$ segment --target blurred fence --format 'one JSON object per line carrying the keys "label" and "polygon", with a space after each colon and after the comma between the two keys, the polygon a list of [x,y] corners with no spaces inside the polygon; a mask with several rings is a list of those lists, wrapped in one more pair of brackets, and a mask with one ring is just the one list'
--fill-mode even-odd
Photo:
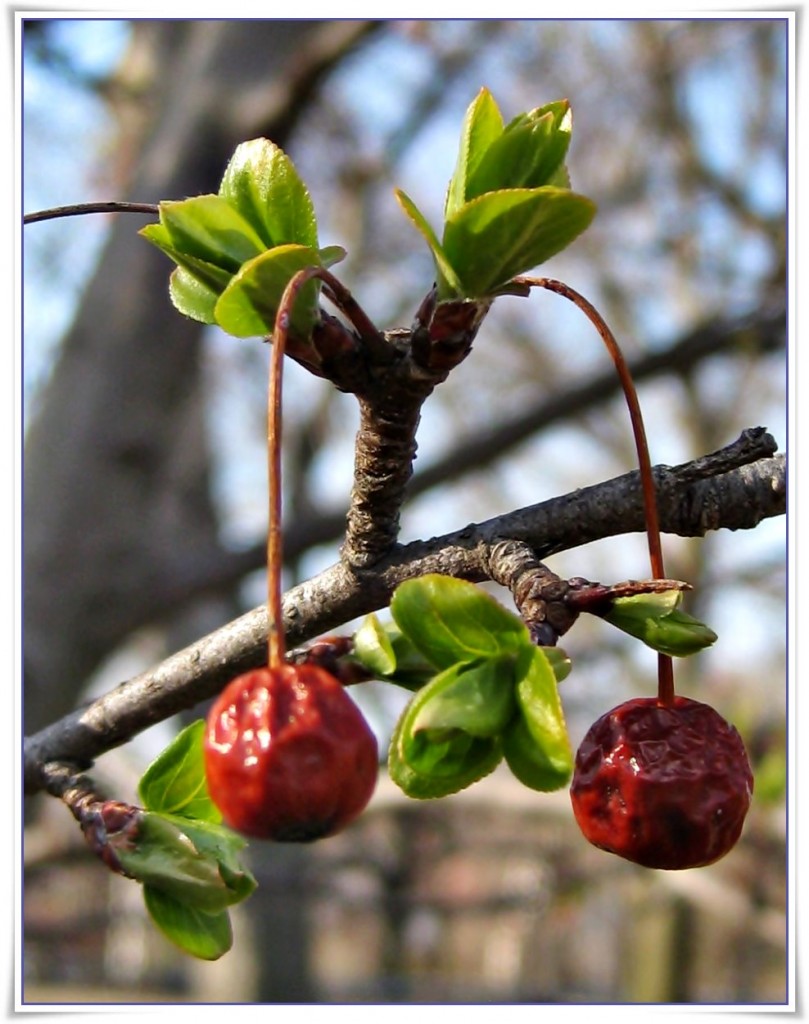
{"label": "blurred fence", "polygon": [[[753,807],[741,844],[716,866],[684,872],[649,872],[590,847],[577,832],[566,792],[545,796],[523,789],[507,773],[497,773],[463,793],[435,803],[408,801],[384,778],[369,810],[347,833],[308,847],[256,845],[252,852],[264,904],[250,902],[234,914],[235,948],[216,964],[198,963],[173,950],[146,918],[138,886],[111,875],[87,853],[63,809],[55,805],[28,838],[25,895],[25,1002],[418,1002],[585,1003],[589,1002],[782,1003],[786,998],[786,848],[783,810]],[[286,972],[304,975],[297,987],[287,985]],[[274,957],[269,984],[262,956]],[[66,844],[61,851],[53,846],[53,835]]]}

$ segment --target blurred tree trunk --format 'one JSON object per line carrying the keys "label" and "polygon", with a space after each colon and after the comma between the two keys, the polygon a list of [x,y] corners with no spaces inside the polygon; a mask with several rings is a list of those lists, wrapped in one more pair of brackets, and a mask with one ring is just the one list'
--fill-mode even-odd
{"label": "blurred tree trunk", "polygon": [[[24,501],[25,731],[30,734],[73,709],[90,674],[139,626],[168,619],[195,565],[219,549],[217,523],[210,492],[202,364],[202,326],[175,314],[167,294],[169,261],[137,236],[139,224],[132,216],[118,217],[74,322],[26,440]],[[153,201],[215,191],[232,148],[246,138],[264,134],[283,145],[318,81],[373,25],[369,23],[305,21],[134,22],[133,47],[157,70],[149,127],[126,192],[135,200]],[[283,927],[261,927],[262,1001],[312,1001],[313,991],[306,961],[306,914],[294,890],[284,901]],[[270,888],[267,906],[261,890],[250,904],[257,923],[271,921],[279,908]],[[278,851],[256,850],[256,868]],[[138,142],[121,139],[122,151],[137,151]]]}
{"label": "blurred tree trunk", "polygon": [[[219,543],[208,483],[209,467],[201,376],[201,325],[176,315],[166,294],[170,263],[136,234],[140,223],[131,216],[118,217],[73,325],[63,343],[59,360],[26,439],[24,505],[25,731],[30,734],[72,709],[88,676],[135,628],[167,618],[197,560],[210,556]],[[283,145],[317,80],[370,27],[368,23],[304,21],[135,21],[135,45],[156,71],[151,127],[127,190],[130,196],[146,202],[215,191],[231,150],[243,139],[263,134]]]}

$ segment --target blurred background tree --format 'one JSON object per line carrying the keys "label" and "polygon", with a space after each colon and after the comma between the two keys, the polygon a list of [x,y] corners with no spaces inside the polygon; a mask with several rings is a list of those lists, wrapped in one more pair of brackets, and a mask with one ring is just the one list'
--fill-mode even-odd
{"label": "blurred background tree", "polygon": [[[24,210],[100,198],[154,201],[216,190],[229,153],[243,139],[265,134],[288,150],[313,194],[324,244],[343,244],[350,254],[338,273],[381,327],[407,326],[432,281],[431,257],[392,197],[398,185],[438,222],[464,111],[482,84],[491,89],[506,117],[560,97],[571,100],[575,126],[569,164],[574,188],[599,204],[594,226],[546,268],[593,300],[636,362],[653,462],[677,463],[720,447],[749,426],[763,424],[786,445],[786,285],[787,23],[781,18],[664,21],[110,21],[54,19],[26,20],[23,41]],[[27,227],[24,240],[25,366],[25,732],[31,733],[108,687],[262,601],[266,523],[264,434],[266,345],[238,341],[175,315],[167,297],[168,261],[137,236],[136,218],[78,218]],[[468,360],[426,404],[402,540],[428,537],[619,474],[636,463],[626,413],[598,340],[578,312],[549,295],[498,300]],[[740,727],[762,772],[760,805],[783,821],[786,597],[785,522],[771,519],[751,533],[665,540],[669,574],[696,585],[687,607],[718,630],[720,642],[678,672],[680,690],[715,704]],[[286,547],[290,580],[300,580],[335,560],[347,505],[357,416],[353,400],[290,364],[285,415]],[[346,989],[317,985],[311,907],[298,882],[319,854],[257,851],[263,907],[255,897],[256,919],[276,922],[262,933],[250,998],[280,1002],[346,996]],[[597,623],[580,623],[566,645],[576,668],[563,693],[573,740],[612,703],[653,688],[653,659]],[[647,575],[644,538],[630,535],[558,555],[549,562],[558,574],[610,581]],[[364,706],[384,739],[401,704],[371,685]],[[674,914],[680,970],[661,980],[656,997],[678,998],[691,919]],[[633,999],[632,983],[611,977],[567,988],[604,998]],[[168,735],[161,727],[119,755],[138,772]],[[375,998],[420,998],[412,982],[369,992]],[[39,947],[29,962],[34,980],[56,963]],[[547,981],[551,998],[566,999],[563,974]],[[387,922],[403,947],[407,914]],[[775,875],[783,876],[783,850],[776,846]]]}

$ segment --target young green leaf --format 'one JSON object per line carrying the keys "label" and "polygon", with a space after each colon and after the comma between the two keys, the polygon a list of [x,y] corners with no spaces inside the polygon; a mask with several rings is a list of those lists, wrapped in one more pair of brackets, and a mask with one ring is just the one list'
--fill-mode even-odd
{"label": "young green leaf", "polygon": [[264,138],[257,138],[238,145],[227,167],[220,185],[219,195],[241,214],[261,238],[265,249],[293,243],[317,249],[318,243],[316,218],[311,198],[292,161],[277,145]]}
{"label": "young green leaf", "polygon": [[503,750],[506,761],[513,774],[527,787],[543,792],[559,789],[569,781],[573,768],[573,757],[554,671],[542,648],[521,651],[517,668],[518,680],[516,691],[519,712],[509,725],[503,736]]}
{"label": "young green leaf", "polygon": [[[675,657],[685,657],[696,653],[712,645],[717,640],[717,634],[702,622],[678,609],[661,616],[657,615],[652,616],[639,614],[637,609],[628,610],[624,607],[614,608],[602,617],[606,621],[643,642],[651,648],[661,653]],[[615,605],[632,598],[615,600]]]}
{"label": "young green leaf", "polygon": [[152,224],[143,228],[139,233],[171,258],[179,267],[183,268],[203,285],[218,295],[226,287],[233,275],[232,270],[226,269],[214,263],[189,254],[176,246],[162,224]]}
{"label": "young green leaf", "polygon": [[173,305],[180,313],[190,318],[206,324],[215,324],[215,307],[220,295],[220,291],[211,288],[204,284],[195,276],[180,265],[170,274],[169,285],[169,294]]}
{"label": "young green leaf", "polygon": [[403,715],[392,737],[388,757],[388,770],[390,778],[408,796],[415,799],[430,799],[444,797],[460,791],[492,772],[502,759],[502,750],[499,738],[475,738],[458,730],[438,737],[423,733],[407,744],[402,737],[406,727]]}
{"label": "young green leaf", "polygon": [[251,874],[238,863],[237,851],[245,844],[243,840],[222,826],[145,811],[138,818],[136,834],[114,833],[108,836],[109,845],[128,875],[144,884],[167,893],[177,900],[209,913],[216,913],[244,899],[254,890],[256,883]]}
{"label": "young green leaf", "polygon": [[436,667],[421,654],[394,623],[388,623],[384,627],[375,614],[369,614],[354,635],[353,656],[368,670],[378,678],[409,689],[418,689],[425,684],[435,675]]}
{"label": "young green leaf", "polygon": [[568,102],[563,100],[546,105],[514,119],[488,148],[468,181],[467,201],[491,191],[515,188],[537,188],[549,184],[563,164],[569,146],[572,129],[572,117]]}
{"label": "young green leaf", "polygon": [[205,730],[205,720],[199,719],[183,729],[146,769],[139,783],[138,792],[141,802],[147,810],[216,823],[222,822],[221,814],[209,796],[204,766],[203,741]]}
{"label": "young green leaf", "polygon": [[554,674],[557,684],[563,681],[570,673],[572,667],[571,660],[564,650],[557,647],[546,647],[542,646],[541,650],[548,662]]}
{"label": "young green leaf", "polygon": [[390,746],[388,764],[390,777],[409,796],[422,799],[445,796],[465,788],[491,772],[502,758],[500,734],[514,714],[514,656],[501,656],[472,663],[458,663],[447,668],[416,694],[399,719]]}
{"label": "young green leaf", "polygon": [[365,618],[353,637],[353,652],[364,667],[378,676],[384,678],[393,675],[396,669],[397,661],[389,633],[382,625],[377,616],[372,613]]}
{"label": "young green leaf", "polygon": [[321,265],[325,268],[329,268],[345,259],[347,252],[342,246],[336,245],[324,246],[318,250]]}
{"label": "young green leaf", "polygon": [[426,219],[413,202],[402,190],[397,189],[395,193],[400,205],[417,229],[425,239],[432,252],[436,269],[438,298],[443,299],[464,296],[463,288],[434,231]]}
{"label": "young green leaf", "polygon": [[[237,337],[263,336],[272,332],[283,293],[291,278],[299,271],[308,267],[321,265],[319,252],[315,249],[300,245],[284,245],[269,250],[244,264],[221,295],[215,307],[216,322],[227,332]],[[318,298],[319,283],[313,280],[306,283],[298,295],[291,317],[292,330],[301,336],[308,337],[319,316]]]}
{"label": "young green leaf", "polygon": [[[179,201],[165,201],[160,203],[160,222],[167,231],[173,246],[179,253],[205,261],[234,274],[243,263],[264,251],[267,247],[250,223],[222,197],[214,195],[202,195]],[[154,231],[148,237],[157,244]]]}
{"label": "young green leaf", "polygon": [[479,298],[488,295],[515,276],[540,264],[566,247],[589,225],[595,213],[595,205],[584,196],[562,189],[547,186],[536,189],[511,189],[487,193],[467,203],[445,223],[443,246],[445,254],[461,283],[462,293],[466,298]]}
{"label": "young green leaf", "polygon": [[414,698],[414,706],[409,725],[414,734],[423,731],[435,734],[450,730],[460,730],[474,737],[493,737],[502,732],[515,711],[514,684],[514,667],[516,659],[512,654],[452,666],[440,674]]}
{"label": "young green leaf", "polygon": [[502,116],[490,91],[486,88],[482,88],[466,113],[461,133],[461,141],[455,169],[448,188],[445,204],[444,215],[445,219],[453,215],[474,193],[469,192],[469,183],[474,177],[488,150],[503,132],[504,124]]}
{"label": "young green leaf", "polygon": [[508,611],[491,596],[472,583],[437,574],[429,574],[406,582],[396,589],[391,602],[391,612],[399,628],[423,656],[439,668],[447,668],[461,661],[473,661],[483,658],[512,653],[531,643],[527,628],[518,616]]}
{"label": "young green leaf", "polygon": [[233,939],[230,918],[227,911],[210,914],[178,901],[162,891],[145,885],[143,891],[145,904],[154,923],[169,940],[185,952],[197,958],[211,961],[219,958],[231,948]]}

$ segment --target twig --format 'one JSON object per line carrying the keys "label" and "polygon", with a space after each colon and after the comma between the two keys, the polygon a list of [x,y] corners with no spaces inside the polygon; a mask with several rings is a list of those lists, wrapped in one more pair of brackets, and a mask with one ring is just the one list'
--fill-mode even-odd
{"label": "twig", "polygon": [[148,214],[156,216],[160,213],[158,204],[118,201],[101,201],[67,205],[38,211],[24,215],[23,220],[24,224],[72,216],[100,213],[135,213]]}

